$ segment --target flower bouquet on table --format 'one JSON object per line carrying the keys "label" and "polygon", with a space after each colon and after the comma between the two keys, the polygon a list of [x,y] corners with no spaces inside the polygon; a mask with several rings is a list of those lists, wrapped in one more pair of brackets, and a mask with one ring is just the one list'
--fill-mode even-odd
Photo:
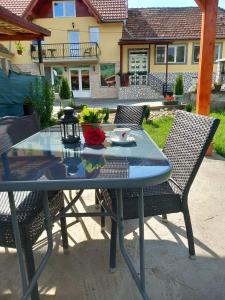
{"label": "flower bouquet on table", "polygon": [[101,145],[104,141],[106,137],[105,132],[99,127],[89,127],[83,133],[86,144],[91,145]]}
{"label": "flower bouquet on table", "polygon": [[80,115],[80,122],[82,127],[84,138],[86,143],[90,145],[100,145],[104,142],[105,138],[105,134],[103,130],[99,126],[103,120],[105,116],[105,113],[103,109],[96,108],[92,108],[84,107]]}

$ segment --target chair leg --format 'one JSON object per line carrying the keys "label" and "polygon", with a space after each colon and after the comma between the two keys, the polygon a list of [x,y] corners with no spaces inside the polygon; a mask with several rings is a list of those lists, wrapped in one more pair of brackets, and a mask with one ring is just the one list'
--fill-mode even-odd
{"label": "chair leg", "polygon": [[188,242],[190,258],[193,258],[195,255],[195,248],[193,234],[191,222],[189,211],[187,206],[183,211],[184,218],[186,229]]}
{"label": "chair leg", "polygon": [[[101,216],[101,232],[105,231],[105,216]],[[103,206],[101,204],[101,211],[102,213],[106,211],[105,210]]]}
{"label": "chair leg", "polygon": [[[35,272],[35,265],[31,241],[28,238],[24,240],[24,246],[23,251],[24,249],[24,254],[26,265],[28,278],[29,282],[31,281]],[[34,300],[38,300],[40,299],[38,289],[38,284],[36,284],[31,294],[31,299]]]}
{"label": "chair leg", "polygon": [[117,240],[117,222],[116,224],[115,220],[111,219],[111,232],[110,249],[110,270],[111,272],[115,271],[116,265],[116,256]]}
{"label": "chair leg", "polygon": [[166,214],[162,214],[162,221],[163,223],[167,223],[168,222],[167,215]]}
{"label": "chair leg", "polygon": [[62,240],[63,248],[64,250],[68,249],[69,245],[68,247],[68,237],[67,230],[66,217],[62,217],[60,218],[61,230]]}
{"label": "chair leg", "polygon": [[95,208],[98,209],[100,204],[97,192],[95,189]]}

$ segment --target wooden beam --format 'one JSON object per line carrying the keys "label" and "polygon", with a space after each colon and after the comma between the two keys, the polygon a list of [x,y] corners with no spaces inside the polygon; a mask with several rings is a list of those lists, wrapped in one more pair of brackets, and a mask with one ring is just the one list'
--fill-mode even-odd
{"label": "wooden beam", "polygon": [[0,27],[0,34],[15,35],[15,31],[14,31],[10,29],[5,29],[7,28]]}
{"label": "wooden beam", "polygon": [[202,12],[205,10],[205,0],[195,0],[196,4],[198,5]]}
{"label": "wooden beam", "polygon": [[45,38],[41,35],[27,34],[22,34],[18,33],[14,35],[12,35],[0,34],[0,41],[21,41],[38,40],[42,40]]}
{"label": "wooden beam", "polygon": [[212,80],[214,61],[214,55],[216,35],[216,26],[218,7],[218,0],[205,0],[205,6],[204,10],[202,14],[202,27],[201,31],[200,54],[199,71],[198,80],[198,85],[196,105],[197,114],[208,115],[210,111],[210,104],[211,92]]}

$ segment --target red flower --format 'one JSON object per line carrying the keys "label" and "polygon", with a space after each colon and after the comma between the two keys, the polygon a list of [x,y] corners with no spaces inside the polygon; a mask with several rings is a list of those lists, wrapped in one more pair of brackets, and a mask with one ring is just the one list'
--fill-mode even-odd
{"label": "red flower", "polygon": [[100,145],[104,142],[105,138],[106,137],[104,132],[101,128],[95,127],[89,127],[84,133],[85,142],[90,145]]}

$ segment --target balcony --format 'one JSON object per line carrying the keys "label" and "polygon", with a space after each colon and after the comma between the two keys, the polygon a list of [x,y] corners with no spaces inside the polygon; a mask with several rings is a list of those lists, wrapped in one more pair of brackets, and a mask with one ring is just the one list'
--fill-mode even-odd
{"label": "balcony", "polygon": [[[53,44],[43,44],[42,47],[42,54],[43,60],[44,62],[67,61],[94,61],[92,62],[98,61],[98,60],[100,53],[100,49],[97,43],[57,43]],[[38,61],[38,46],[36,45],[31,45],[31,56],[33,61],[36,62]]]}

